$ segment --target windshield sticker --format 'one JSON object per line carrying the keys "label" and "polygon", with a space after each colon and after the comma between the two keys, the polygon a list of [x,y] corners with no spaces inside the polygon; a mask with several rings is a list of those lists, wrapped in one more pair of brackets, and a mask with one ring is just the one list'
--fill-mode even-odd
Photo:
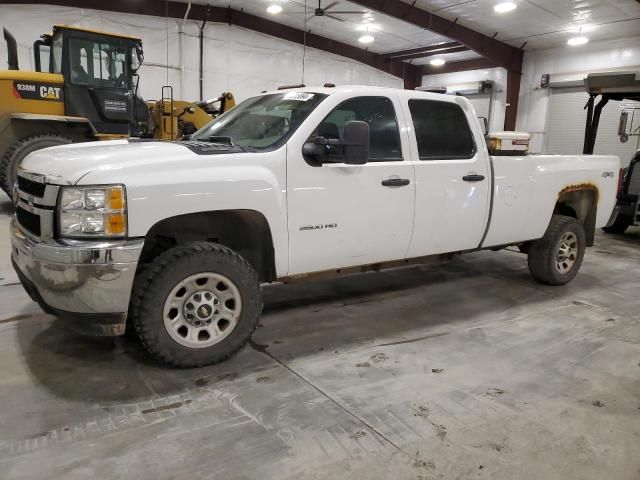
{"label": "windshield sticker", "polygon": [[313,93],[301,92],[289,92],[284,96],[284,100],[289,100],[305,102],[311,99],[315,96]]}

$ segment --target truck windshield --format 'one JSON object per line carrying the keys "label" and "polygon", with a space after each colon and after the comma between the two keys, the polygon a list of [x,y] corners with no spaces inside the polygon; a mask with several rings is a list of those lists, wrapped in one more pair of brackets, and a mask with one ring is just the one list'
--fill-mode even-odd
{"label": "truck windshield", "polygon": [[192,135],[191,140],[208,141],[214,140],[218,142],[221,137],[229,138],[234,145],[253,150],[265,150],[271,148],[276,148],[285,143],[309,114],[327,96],[323,94],[307,92],[289,92],[265,95],[250,98],[216,119]]}

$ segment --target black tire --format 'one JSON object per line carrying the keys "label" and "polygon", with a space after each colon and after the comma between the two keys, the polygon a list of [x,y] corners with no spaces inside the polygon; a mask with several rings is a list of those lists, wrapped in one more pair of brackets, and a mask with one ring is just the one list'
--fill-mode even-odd
{"label": "black tire", "polygon": [[603,228],[603,231],[610,234],[624,234],[628,227],[632,225],[632,218],[622,215],[617,215],[616,219],[612,225]]}
{"label": "black tire", "polygon": [[[223,246],[207,242],[193,242],[175,247],[162,253],[137,276],[131,301],[130,318],[142,343],[155,358],[168,365],[183,368],[199,367],[221,362],[232,356],[245,345],[256,328],[262,308],[262,295],[258,275],[248,262],[235,252]],[[240,309],[234,328],[218,343],[200,348],[191,348],[180,343],[172,337],[179,329],[171,334],[165,324],[165,303],[183,281],[197,275],[222,275],[233,284],[240,296]],[[185,303],[180,309],[176,308],[183,317],[179,323],[187,323],[185,305],[189,302],[185,295]],[[197,330],[193,325],[189,324],[185,328]],[[212,289],[211,285],[203,288]],[[206,290],[213,292],[218,290]]]}
{"label": "black tire", "polygon": [[[531,275],[539,282],[550,285],[563,285],[571,281],[576,275],[582,263],[586,247],[586,238],[583,226],[575,218],[559,215],[553,215],[544,237],[531,243],[528,252],[528,264]],[[573,255],[573,262],[570,268],[563,271],[561,270],[570,264],[557,261],[557,256],[560,250],[562,238],[566,234],[571,234],[575,237],[576,251]]]}
{"label": "black tire", "polygon": [[13,187],[17,179],[17,171],[22,162],[27,155],[37,150],[49,147],[63,145],[72,143],[72,139],[61,135],[48,133],[31,136],[24,138],[15,143],[6,153],[0,163],[0,187],[11,198]]}

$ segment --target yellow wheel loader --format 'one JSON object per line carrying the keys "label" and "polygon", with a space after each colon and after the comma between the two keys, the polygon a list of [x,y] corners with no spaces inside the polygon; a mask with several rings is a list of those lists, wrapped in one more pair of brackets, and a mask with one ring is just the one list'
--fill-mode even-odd
{"label": "yellow wheel loader", "polygon": [[172,87],[164,87],[160,101],[146,102],[137,95],[138,76],[137,72],[143,61],[142,41],[138,38],[65,25],[55,25],[52,33],[43,35],[33,44],[35,71],[21,71],[18,64],[17,45],[14,37],[4,28],[3,31],[8,50],[8,71],[0,71],[0,187],[10,196],[16,179],[18,166],[29,153],[42,148],[75,142],[134,137],[174,140],[190,134],[202,127],[214,117],[232,108],[235,104],[232,93],[223,93],[219,98],[195,103],[173,100]]}

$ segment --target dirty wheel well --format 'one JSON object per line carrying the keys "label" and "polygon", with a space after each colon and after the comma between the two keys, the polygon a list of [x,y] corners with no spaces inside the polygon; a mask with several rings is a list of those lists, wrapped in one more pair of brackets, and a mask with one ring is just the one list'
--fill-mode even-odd
{"label": "dirty wheel well", "polygon": [[145,244],[140,261],[140,266],[147,264],[163,252],[179,244],[196,241],[207,241],[223,245],[235,251],[247,260],[258,273],[261,281],[266,282],[272,281],[276,279],[274,249],[270,229],[267,221],[261,213],[249,210],[230,210],[224,211],[204,212],[182,215],[162,220],[152,227],[146,237]]}
{"label": "dirty wheel well", "polygon": [[587,246],[593,246],[595,235],[595,227],[598,198],[598,190],[593,186],[588,188],[565,189],[559,194],[557,202],[554,209],[554,214],[571,217],[576,219],[582,224],[585,231]]}

